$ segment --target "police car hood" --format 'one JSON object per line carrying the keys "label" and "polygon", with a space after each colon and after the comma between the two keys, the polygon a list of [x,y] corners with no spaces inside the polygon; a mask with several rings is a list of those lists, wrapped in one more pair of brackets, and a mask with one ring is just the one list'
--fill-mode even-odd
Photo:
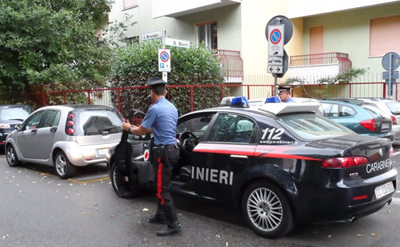
{"label": "police car hood", "polygon": [[380,159],[389,158],[391,147],[391,143],[389,139],[383,138],[379,138],[367,136],[355,135],[347,135],[343,136],[312,141],[305,146],[321,150],[324,156],[337,157],[345,157],[360,156],[367,157],[370,162],[374,162]]}

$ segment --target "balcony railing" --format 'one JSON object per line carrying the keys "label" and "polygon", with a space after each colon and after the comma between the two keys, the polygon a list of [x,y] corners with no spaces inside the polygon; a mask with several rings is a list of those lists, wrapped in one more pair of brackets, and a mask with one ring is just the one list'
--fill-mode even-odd
{"label": "balcony railing", "polygon": [[307,79],[309,83],[313,83],[317,80],[323,78],[329,77],[333,77],[347,70],[352,68],[352,63],[348,57],[348,54],[336,52],[331,53],[311,54],[305,55],[291,56],[289,65],[290,71],[290,77],[298,77]]}
{"label": "balcony railing", "polygon": [[240,56],[240,51],[226,50],[219,49],[215,51],[217,51],[217,55],[219,59],[223,66],[224,72],[225,82],[228,83],[242,83],[243,81],[243,61],[241,57]]}

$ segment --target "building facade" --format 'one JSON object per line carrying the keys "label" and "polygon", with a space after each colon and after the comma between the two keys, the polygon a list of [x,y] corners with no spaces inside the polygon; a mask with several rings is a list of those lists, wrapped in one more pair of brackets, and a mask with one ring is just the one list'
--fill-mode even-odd
{"label": "building facade", "polygon": [[285,49],[289,56],[289,68],[281,82],[290,77],[302,77],[310,84],[316,83],[319,78],[331,76],[350,68],[363,68],[368,70],[365,76],[359,80],[374,82],[383,82],[382,75],[383,69],[381,63],[382,57],[388,52],[400,53],[400,2],[396,0],[356,0],[340,1],[318,0],[283,0],[279,1],[265,0],[198,0],[194,1],[182,0],[116,0],[109,15],[110,21],[116,20],[123,21],[124,14],[132,15],[137,24],[127,30],[127,35],[132,40],[141,42],[141,35],[145,33],[160,30],[166,30],[167,37],[191,41],[191,45],[198,45],[202,42],[210,49],[217,49],[227,74],[226,81],[247,84],[273,83],[273,76],[267,73],[268,59],[268,43],[265,36],[266,25],[270,19],[277,15],[283,15],[289,18],[293,24],[293,35],[290,41],[285,45]]}

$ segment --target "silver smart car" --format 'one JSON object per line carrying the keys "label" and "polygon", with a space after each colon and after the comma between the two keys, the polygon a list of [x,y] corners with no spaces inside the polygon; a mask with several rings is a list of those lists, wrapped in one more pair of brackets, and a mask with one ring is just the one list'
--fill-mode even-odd
{"label": "silver smart car", "polygon": [[8,135],[5,146],[7,162],[12,167],[17,166],[22,162],[26,162],[42,164],[54,166],[57,174],[60,178],[65,179],[74,176],[77,167],[106,162],[106,154],[109,148],[119,143],[122,131],[122,117],[118,110],[112,107],[93,105],[59,105],[43,107],[35,111],[23,122],[16,126],[15,130]]}

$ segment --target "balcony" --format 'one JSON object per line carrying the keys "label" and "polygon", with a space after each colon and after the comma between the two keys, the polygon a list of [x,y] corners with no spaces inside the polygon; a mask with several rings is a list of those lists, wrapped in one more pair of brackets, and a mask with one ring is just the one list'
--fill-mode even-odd
{"label": "balcony", "polygon": [[217,52],[217,56],[223,67],[224,73],[225,83],[242,83],[243,81],[243,61],[241,57],[240,56],[240,51],[224,50],[218,49]]}
{"label": "balcony", "polygon": [[318,80],[322,78],[333,77],[347,70],[352,68],[352,62],[348,59],[348,54],[342,53],[335,52],[331,53],[311,54],[306,55],[290,56],[289,69],[291,79],[297,77],[297,78],[304,79],[310,84],[316,84]]}
{"label": "balcony", "polygon": [[198,0],[194,1],[182,0],[153,0],[152,3],[153,12],[152,13],[153,18],[164,17],[177,17],[191,14],[205,11],[218,8],[241,3],[241,0]]}

